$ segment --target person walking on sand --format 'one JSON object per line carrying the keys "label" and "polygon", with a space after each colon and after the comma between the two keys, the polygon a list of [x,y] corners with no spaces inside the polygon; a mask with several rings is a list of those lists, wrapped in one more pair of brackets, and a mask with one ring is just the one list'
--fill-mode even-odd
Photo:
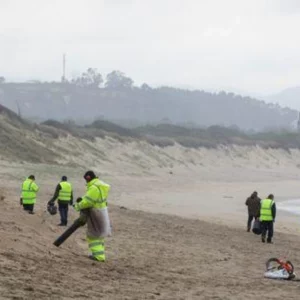
{"label": "person walking on sand", "polygon": [[23,209],[26,211],[30,214],[34,214],[34,206],[36,202],[36,195],[39,190],[38,186],[35,182],[35,177],[34,175],[30,175],[23,183],[22,185],[21,192],[20,205],[23,205]]}
{"label": "person walking on sand", "polygon": [[86,183],[87,188],[84,196],[77,198],[76,202],[77,202],[74,206],[75,210],[80,212],[85,215],[87,223],[87,240],[90,252],[89,258],[93,260],[98,261],[105,262],[105,256],[104,237],[111,235],[111,230],[110,223],[107,206],[107,200],[108,194],[110,190],[110,185],[98,179],[93,171],[87,171],[84,176]]}
{"label": "person walking on sand", "polygon": [[268,233],[267,242],[268,243],[272,243],[272,240],[274,232],[274,224],[276,216],[276,205],[274,201],[274,196],[275,195],[271,194],[265,199],[261,200],[260,207],[260,212],[259,217],[261,222],[262,232],[261,239],[262,237],[262,242],[265,243],[266,234]]}
{"label": "person walking on sand", "polygon": [[54,205],[55,200],[58,199],[58,204],[60,216],[61,220],[59,225],[58,223],[58,226],[67,226],[68,220],[68,209],[69,205],[73,205],[73,191],[72,186],[67,180],[67,176],[62,176],[61,182],[56,186],[56,189],[54,194],[52,198],[48,203],[48,205]]}
{"label": "person walking on sand", "polygon": [[254,218],[255,219],[259,216],[260,204],[261,200],[258,196],[258,194],[255,190],[251,195],[252,196],[248,197],[245,203],[245,204],[248,208],[248,215],[247,228],[247,232],[250,232],[252,226],[252,222]]}

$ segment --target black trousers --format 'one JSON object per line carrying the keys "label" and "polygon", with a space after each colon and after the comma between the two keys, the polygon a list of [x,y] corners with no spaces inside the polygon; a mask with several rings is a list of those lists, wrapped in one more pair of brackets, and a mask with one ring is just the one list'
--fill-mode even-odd
{"label": "black trousers", "polygon": [[66,225],[67,225],[68,219],[68,212],[69,202],[67,201],[58,201],[59,211],[61,220],[61,224]]}
{"label": "black trousers", "polygon": [[34,204],[23,204],[23,208],[24,210],[30,212],[28,213],[32,213],[34,209]]}
{"label": "black trousers", "polygon": [[271,241],[274,232],[273,221],[263,221],[261,222],[262,230],[262,237],[264,237],[265,238],[268,232],[267,241]]}
{"label": "black trousers", "polygon": [[249,229],[251,229],[252,225],[252,222],[254,218],[255,220],[255,216],[249,214],[248,216],[247,227]]}

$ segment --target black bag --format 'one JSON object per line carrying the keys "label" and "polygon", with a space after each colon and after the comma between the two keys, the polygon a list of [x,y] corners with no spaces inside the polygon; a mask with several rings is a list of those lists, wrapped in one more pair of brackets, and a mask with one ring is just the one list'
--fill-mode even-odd
{"label": "black bag", "polygon": [[47,205],[47,211],[52,215],[56,215],[57,213],[57,206],[52,203],[51,205],[51,203]]}
{"label": "black bag", "polygon": [[253,233],[259,235],[262,233],[261,223],[258,218],[254,221],[254,224],[252,230]]}

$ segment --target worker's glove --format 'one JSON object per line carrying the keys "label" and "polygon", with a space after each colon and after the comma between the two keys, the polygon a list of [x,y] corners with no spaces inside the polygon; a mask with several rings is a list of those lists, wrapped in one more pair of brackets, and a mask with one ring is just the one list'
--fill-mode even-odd
{"label": "worker's glove", "polygon": [[73,206],[76,211],[80,211],[80,208],[78,203],[77,203],[74,205]]}
{"label": "worker's glove", "polygon": [[24,199],[20,198],[20,205],[23,205],[23,200]]}
{"label": "worker's glove", "polygon": [[73,201],[72,199],[69,203],[70,206],[73,206]]}

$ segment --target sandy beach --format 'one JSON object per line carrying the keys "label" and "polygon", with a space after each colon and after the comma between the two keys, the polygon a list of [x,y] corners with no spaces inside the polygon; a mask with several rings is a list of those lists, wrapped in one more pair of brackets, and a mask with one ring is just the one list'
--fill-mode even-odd
{"label": "sandy beach", "polygon": [[[52,245],[55,238],[62,233],[62,229],[56,226],[59,221],[58,215],[53,217],[46,213],[46,205],[61,175],[67,174],[74,187],[75,197],[84,193],[83,167],[76,167],[24,164],[1,161],[1,193],[6,198],[0,202],[1,208],[0,285],[1,299],[238,299],[256,299],[263,296],[267,299],[298,298],[298,282],[275,281],[263,278],[266,260],[271,257],[286,257],[292,261],[297,271],[300,261],[298,250],[300,246],[299,216],[279,208],[288,200],[300,198],[298,168],[291,163],[294,157],[279,156],[280,166],[259,168],[255,165],[261,157],[249,159],[247,165],[237,158],[233,163],[227,156],[219,156],[219,163],[208,164],[212,154],[206,153],[206,166],[201,159],[198,164],[174,164],[172,168],[152,166],[147,170],[138,167],[123,169],[119,166],[130,163],[121,160],[119,164],[104,164],[94,168],[101,178],[113,185],[109,203],[113,228],[113,236],[106,239],[107,263],[97,264],[87,260],[87,248],[84,229],[79,229],[59,249]],[[279,207],[275,227],[274,245],[261,244],[260,237],[245,231],[247,212],[245,202],[247,196],[256,189],[261,197],[273,192]],[[19,194],[22,178],[34,172],[41,188],[34,216],[26,215],[19,206]],[[79,215],[71,210],[71,221]]]}

